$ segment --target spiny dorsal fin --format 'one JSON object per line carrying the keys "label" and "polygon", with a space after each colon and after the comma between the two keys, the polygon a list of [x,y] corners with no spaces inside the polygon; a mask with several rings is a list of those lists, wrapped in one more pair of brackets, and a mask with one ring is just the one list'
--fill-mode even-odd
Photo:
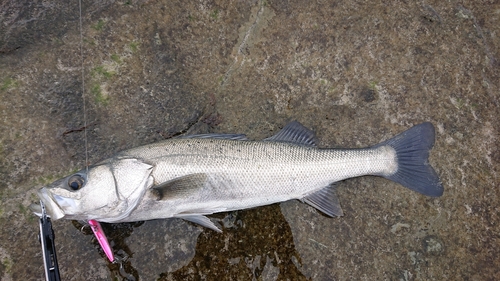
{"label": "spiny dorsal fin", "polygon": [[278,133],[271,137],[264,139],[264,141],[284,142],[303,145],[310,146],[316,146],[317,142],[314,132],[305,127],[297,121],[289,122],[283,129],[281,129]]}
{"label": "spiny dorsal fin", "polygon": [[245,134],[195,134],[197,135],[192,135],[182,136],[178,138],[184,138],[189,139],[193,138],[202,139],[220,139],[239,140],[244,140],[244,141],[248,140]]}
{"label": "spiny dorsal fin", "polygon": [[210,219],[205,216],[201,215],[178,215],[177,218],[179,218],[190,221],[192,222],[208,228],[220,233],[222,233],[222,229],[221,231]]}
{"label": "spiny dorsal fin", "polygon": [[337,216],[342,216],[343,212],[336,194],[336,189],[334,185],[330,185],[303,198],[302,201],[319,210],[325,214],[332,217]]}
{"label": "spiny dorsal fin", "polygon": [[198,192],[204,185],[206,181],[207,175],[203,173],[197,173],[184,176],[162,183],[151,188],[150,190],[155,196],[159,200],[165,200],[173,198],[185,197],[194,192]]}

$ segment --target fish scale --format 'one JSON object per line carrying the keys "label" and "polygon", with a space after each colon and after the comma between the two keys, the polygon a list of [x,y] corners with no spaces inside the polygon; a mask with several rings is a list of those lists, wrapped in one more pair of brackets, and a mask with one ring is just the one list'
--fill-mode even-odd
{"label": "fish scale", "polygon": [[[177,212],[196,208],[202,214],[212,213],[210,206],[205,213],[201,205],[210,205],[206,202],[217,202],[222,211],[226,211],[249,208],[283,201],[302,198],[306,195],[325,187],[331,183],[348,178],[368,174],[390,174],[395,167],[395,154],[392,148],[386,147],[344,150],[330,149],[320,149],[308,146],[276,142],[243,141],[219,139],[193,139],[189,138],[167,141],[142,149],[134,149],[122,152],[120,156],[137,158],[152,164],[155,168],[152,174],[156,182],[167,182],[186,175],[200,173],[209,174],[208,179],[204,186],[191,196],[172,201],[142,200],[141,205],[152,206],[156,209],[165,209],[175,205]],[[139,207],[128,219],[133,220],[144,220],[149,214],[151,208],[145,208],[146,212],[141,212]]]}
{"label": "fish scale", "polygon": [[[367,175],[381,176],[399,183],[408,188],[429,196],[440,196],[444,191],[436,173],[428,162],[428,156],[434,142],[434,128],[431,123],[422,123],[386,141],[372,147],[361,149],[339,149],[317,148],[314,133],[297,122],[291,122],[275,135],[262,141],[248,141],[244,135],[228,134],[195,135],[172,139],[123,151],[108,159],[89,167],[89,173],[84,170],[41,189],[39,195],[47,207],[48,213],[56,219],[62,218],[75,219],[93,219],[106,222],[123,222],[176,217],[185,219],[215,230],[220,231],[205,215],[219,212],[251,208],[294,199],[299,199],[330,216],[343,215],[334,187],[330,184],[349,178]],[[73,179],[83,182],[83,186],[73,183]],[[106,206],[98,205],[94,202],[107,202]]]}
{"label": "fish scale", "polygon": [[[332,182],[366,174],[390,174],[394,169],[396,158],[392,149],[381,148],[350,150],[320,149],[296,145],[267,142],[219,140],[203,140],[182,139],[169,142],[165,142],[159,146],[146,151],[136,149],[123,152],[120,156],[137,158],[156,166],[152,176],[159,182],[171,180],[177,177],[195,173],[208,173],[244,176],[255,179],[250,182],[258,182],[265,190],[270,186],[276,186],[277,182],[265,180],[270,177],[291,178],[306,178],[311,181],[325,181]],[[162,149],[169,146],[176,148],[175,152],[172,148]],[[309,175],[321,176],[320,178]],[[311,190],[303,190],[307,193]],[[156,154],[154,158],[149,157]]]}

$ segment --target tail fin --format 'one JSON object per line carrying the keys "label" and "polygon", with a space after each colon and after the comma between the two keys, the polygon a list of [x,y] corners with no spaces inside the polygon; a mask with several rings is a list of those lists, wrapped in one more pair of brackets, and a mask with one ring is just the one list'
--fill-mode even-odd
{"label": "tail fin", "polygon": [[392,175],[384,177],[400,184],[410,189],[428,196],[438,197],[443,194],[443,187],[437,174],[428,162],[429,152],[434,143],[435,135],[434,127],[431,123],[427,122],[415,126],[400,134],[376,146],[377,147],[388,145],[392,147],[396,151],[398,164],[398,170]]}

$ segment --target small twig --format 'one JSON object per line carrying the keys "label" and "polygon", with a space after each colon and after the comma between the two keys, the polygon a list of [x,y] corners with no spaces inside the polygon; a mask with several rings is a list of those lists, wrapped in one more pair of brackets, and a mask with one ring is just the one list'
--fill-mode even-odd
{"label": "small twig", "polygon": [[64,136],[71,133],[84,131],[85,129],[89,127],[97,124],[97,122],[95,122],[88,125],[84,126],[83,126],[79,128],[66,130],[66,131],[61,134]]}
{"label": "small twig", "polygon": [[309,238],[309,240],[317,244],[318,245],[319,245],[325,248],[327,248],[329,247],[311,238]]}

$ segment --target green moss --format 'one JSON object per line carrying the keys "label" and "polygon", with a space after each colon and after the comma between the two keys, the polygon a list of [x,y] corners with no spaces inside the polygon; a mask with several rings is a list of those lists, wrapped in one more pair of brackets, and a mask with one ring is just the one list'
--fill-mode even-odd
{"label": "green moss", "polygon": [[8,258],[4,258],[2,261],[2,265],[4,266],[5,270],[5,271],[9,273],[11,271],[12,265],[12,261]]}
{"label": "green moss", "polygon": [[35,218],[35,216],[33,216],[31,210],[26,207],[26,206],[22,204],[18,204],[19,212],[25,217],[28,222],[32,222]]}
{"label": "green moss", "polygon": [[93,95],[96,101],[97,102],[100,98],[101,96],[102,98],[102,92],[99,84],[95,84],[91,86],[91,90],[90,90],[92,95]]}
{"label": "green moss", "polygon": [[22,139],[22,136],[21,132],[16,132],[15,137],[16,140],[18,140]]}
{"label": "green moss", "polygon": [[377,88],[378,82],[376,81],[370,81],[368,85],[369,89],[370,89],[376,92],[377,91],[376,86]]}
{"label": "green moss", "polygon": [[119,55],[115,54],[113,54],[112,56],[111,54],[111,59],[117,63],[121,63],[122,62]]}
{"label": "green moss", "polygon": [[14,88],[18,86],[18,82],[14,79],[9,77],[6,77],[2,82],[0,86],[0,91],[2,91],[2,92],[12,88]]}
{"label": "green moss", "polygon": [[55,181],[55,176],[53,175],[47,175],[49,176],[44,176],[37,179],[36,182],[37,185],[46,185]]}
{"label": "green moss", "polygon": [[38,196],[34,193],[31,193],[30,200],[34,202],[38,201],[40,200]]}
{"label": "green moss", "polygon": [[22,204],[18,204],[19,212],[25,215],[28,214],[29,210]]}
{"label": "green moss", "polygon": [[94,101],[98,104],[105,105],[109,104],[109,97],[104,95],[102,92],[101,87],[98,83],[92,85],[90,91],[94,98]]}
{"label": "green moss", "polygon": [[138,50],[139,44],[138,42],[134,41],[130,43],[129,42],[129,46],[132,52],[136,52]]}
{"label": "green moss", "polygon": [[210,16],[211,18],[216,20],[217,19],[218,19],[219,14],[219,10],[217,9],[211,13]]}
{"label": "green moss", "polygon": [[101,19],[99,19],[99,21],[94,25],[92,25],[92,28],[98,31],[101,31],[103,28],[105,24],[105,21]]}
{"label": "green moss", "polygon": [[88,44],[92,46],[96,46],[96,42],[94,40],[90,40],[85,38],[84,37],[83,42]]}
{"label": "green moss", "polygon": [[115,73],[114,71],[110,71],[106,70],[104,66],[96,66],[92,71],[93,76],[98,75],[102,76],[106,78],[110,78],[115,75]]}

